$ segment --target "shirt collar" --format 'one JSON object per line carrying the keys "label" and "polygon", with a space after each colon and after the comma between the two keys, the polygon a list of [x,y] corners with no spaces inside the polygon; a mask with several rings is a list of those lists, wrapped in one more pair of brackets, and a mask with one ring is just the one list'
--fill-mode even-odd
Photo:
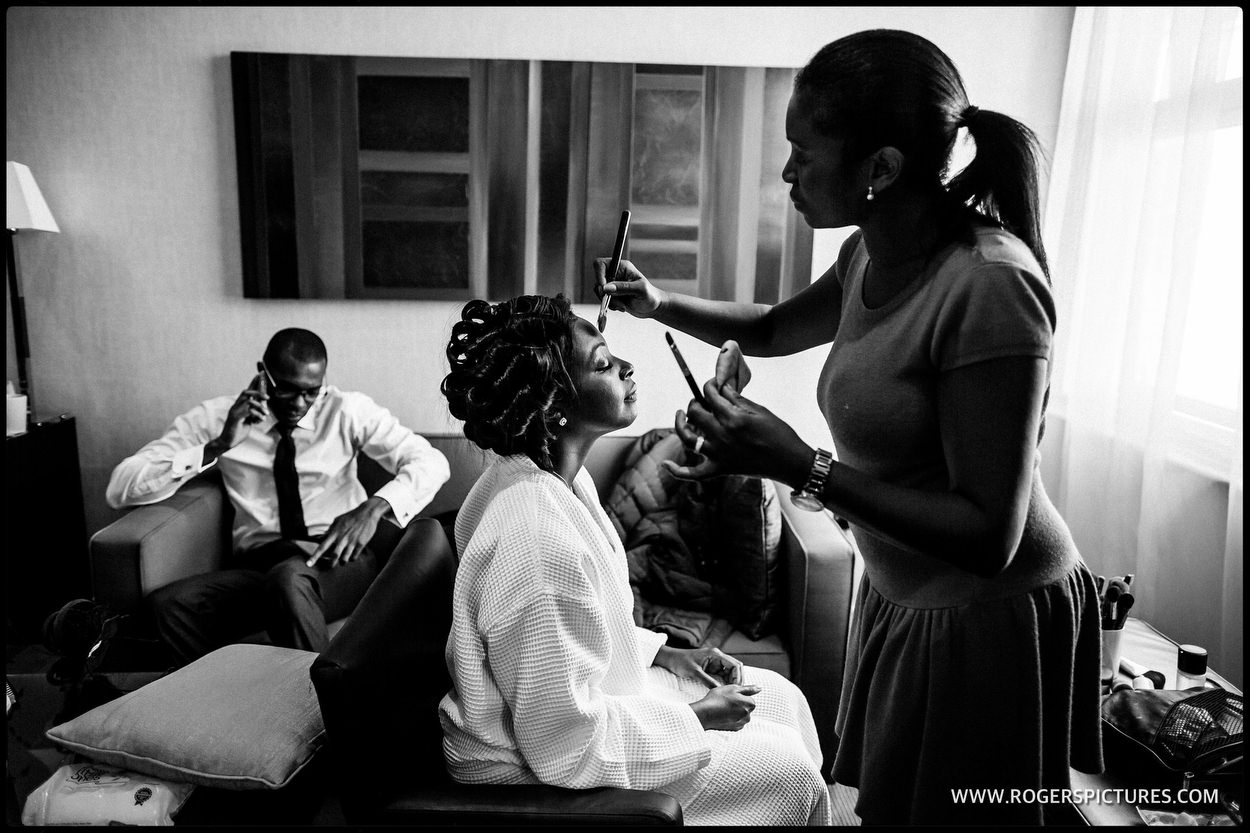
{"label": "shirt collar", "polygon": [[[316,415],[328,395],[328,388],[326,388],[314,403],[295,425],[296,428],[302,428],[310,431],[315,429],[316,423]],[[265,418],[268,424],[267,431],[272,432],[276,432],[278,428],[277,421],[270,412]]]}

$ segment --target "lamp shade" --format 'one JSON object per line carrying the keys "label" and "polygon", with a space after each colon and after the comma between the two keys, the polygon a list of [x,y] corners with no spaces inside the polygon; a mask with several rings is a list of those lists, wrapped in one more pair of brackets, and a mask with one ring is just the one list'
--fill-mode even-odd
{"label": "lamp shade", "polygon": [[7,173],[6,228],[11,229],[59,232],[59,229],[28,167],[20,163],[7,161]]}

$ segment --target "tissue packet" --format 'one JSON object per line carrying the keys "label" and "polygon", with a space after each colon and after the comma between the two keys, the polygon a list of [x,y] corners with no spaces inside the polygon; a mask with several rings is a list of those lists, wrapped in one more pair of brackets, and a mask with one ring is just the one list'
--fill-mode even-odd
{"label": "tissue packet", "polygon": [[65,825],[124,825],[169,826],[173,824],[172,816],[177,813],[194,789],[195,785],[162,780],[138,773],[92,762],[85,762],[60,766],[51,777],[29,795],[25,803],[21,820],[24,826]]}

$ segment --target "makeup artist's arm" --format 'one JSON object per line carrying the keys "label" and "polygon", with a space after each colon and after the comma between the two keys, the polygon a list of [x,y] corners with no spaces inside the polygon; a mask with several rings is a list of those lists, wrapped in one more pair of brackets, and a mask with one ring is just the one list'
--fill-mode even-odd
{"label": "makeup artist's arm", "polygon": [[838,329],[842,301],[841,270],[852,252],[858,236],[853,234],[844,245],[838,259],[820,278],[793,296],[775,305],[714,301],[667,291],[655,286],[628,260],[621,261],[620,278],[609,283],[603,282],[608,259],[600,258],[594,261],[597,292],[607,291],[612,298],[609,308],[626,311],[638,318],[651,318],[716,346],[730,339],[737,341],[745,354],[752,356],[772,356],[789,355],[832,341]]}
{"label": "makeup artist's arm", "polygon": [[[834,460],[820,498],[841,517],[906,550],[937,558],[981,576],[992,577],[1009,566],[1022,536],[1032,493],[1036,450],[1047,378],[1047,360],[1028,356],[1004,356],[963,366],[941,373],[937,387],[937,416],[949,479],[949,487],[924,489],[888,482]],[[688,447],[695,442],[694,428],[707,439],[702,461],[697,467],[681,467],[668,460],[662,465],[677,476],[701,478],[710,474],[745,474],[767,477],[798,488],[808,479],[815,452],[793,429],[764,406],[709,382],[702,389],[708,408],[691,402],[688,416],[679,412],[676,429]]]}

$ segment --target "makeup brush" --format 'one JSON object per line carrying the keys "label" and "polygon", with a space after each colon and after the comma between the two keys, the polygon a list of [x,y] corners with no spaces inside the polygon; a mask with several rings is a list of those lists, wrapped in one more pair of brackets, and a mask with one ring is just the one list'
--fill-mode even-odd
{"label": "makeup brush", "polygon": [[1165,684],[1165,676],[1161,673],[1137,664],[1121,656],[1120,661],[1120,670],[1132,677],[1132,688],[1137,689],[1163,689]]}
{"label": "makeup brush", "polygon": [[[605,273],[605,283],[615,280],[622,258],[631,215],[626,209],[621,215],[620,222],[612,256]],[[600,311],[598,318],[598,328],[601,332],[605,332],[607,313],[611,296],[606,292],[602,295]]]}

